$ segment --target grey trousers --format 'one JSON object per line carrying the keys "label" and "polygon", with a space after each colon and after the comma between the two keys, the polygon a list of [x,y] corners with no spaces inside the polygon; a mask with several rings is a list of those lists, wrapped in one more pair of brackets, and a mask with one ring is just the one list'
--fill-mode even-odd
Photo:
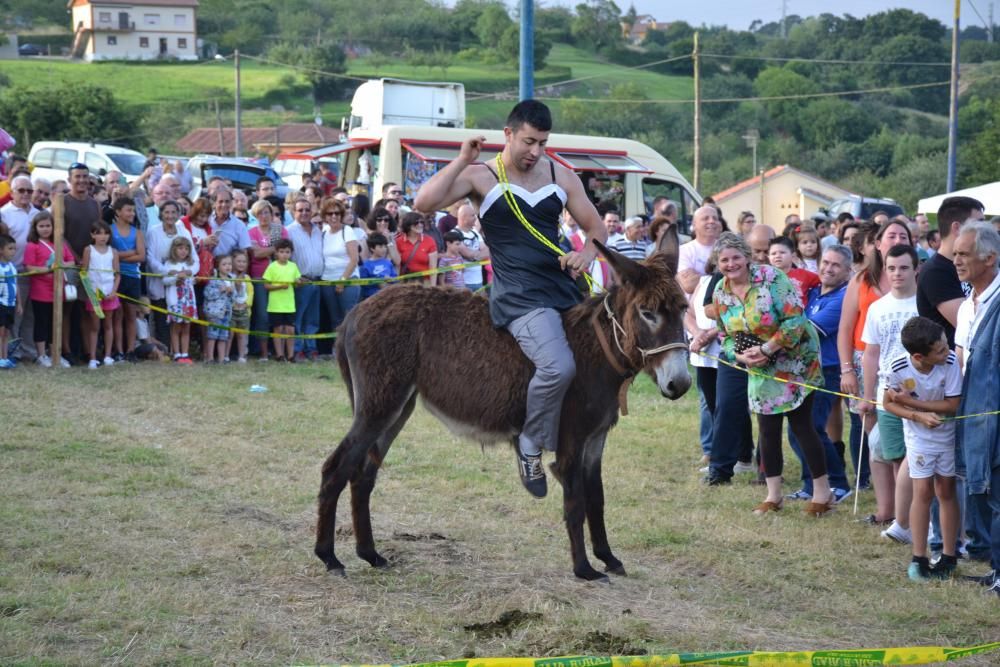
{"label": "grey trousers", "polygon": [[536,369],[528,387],[526,416],[524,426],[519,438],[519,443],[522,453],[529,455],[539,455],[542,448],[552,451],[557,450],[561,408],[564,397],[576,373],[575,362],[565,334],[559,312],[549,308],[538,308],[512,321],[507,327]]}

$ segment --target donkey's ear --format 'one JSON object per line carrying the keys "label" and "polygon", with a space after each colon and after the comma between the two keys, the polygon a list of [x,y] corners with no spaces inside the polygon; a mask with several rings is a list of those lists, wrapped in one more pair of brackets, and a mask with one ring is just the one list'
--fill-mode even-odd
{"label": "donkey's ear", "polygon": [[663,259],[672,275],[676,275],[679,257],[679,242],[676,223],[668,226],[659,240],[656,251]]}
{"label": "donkey's ear", "polygon": [[628,258],[614,250],[607,247],[596,239],[594,243],[600,255],[604,258],[615,273],[622,282],[636,285],[641,283],[646,274],[645,268],[637,262]]}

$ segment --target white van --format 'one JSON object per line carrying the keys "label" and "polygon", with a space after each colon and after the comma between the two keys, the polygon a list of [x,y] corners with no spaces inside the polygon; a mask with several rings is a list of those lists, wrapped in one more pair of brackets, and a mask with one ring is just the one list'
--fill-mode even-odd
{"label": "white van", "polygon": [[67,179],[69,166],[75,163],[81,163],[87,165],[92,175],[101,176],[112,170],[120,171],[129,182],[142,175],[147,158],[142,153],[119,146],[79,142],[40,141],[33,144],[28,155],[29,162],[34,166],[31,176],[45,178],[49,180]]}
{"label": "white van", "polygon": [[[679,220],[688,222],[702,198],[668,160],[647,145],[627,139],[552,133],[545,151],[549,158],[575,171],[580,177],[591,200],[600,208],[615,207],[626,217],[651,213],[654,198],[664,196],[679,204]],[[407,200],[412,201],[418,188],[435,173],[457,157],[462,141],[471,136],[483,135],[487,140],[481,156],[488,161],[504,147],[503,131],[423,126],[386,126],[373,130],[355,129],[347,142],[309,151],[314,158],[337,159],[339,163],[339,183],[353,193],[362,192],[370,196],[373,203],[380,198],[383,183],[392,182],[403,185]]]}

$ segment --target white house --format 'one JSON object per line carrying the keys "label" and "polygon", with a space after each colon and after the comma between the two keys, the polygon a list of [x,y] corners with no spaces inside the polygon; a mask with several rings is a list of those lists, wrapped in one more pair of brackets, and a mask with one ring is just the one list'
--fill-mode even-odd
{"label": "white house", "polygon": [[89,61],[114,59],[127,60],[147,60],[161,58],[174,58],[182,60],[197,60],[197,38],[195,17],[198,0],[141,0],[137,2],[122,0],[70,0],[68,6],[71,11],[75,36],[71,56]]}

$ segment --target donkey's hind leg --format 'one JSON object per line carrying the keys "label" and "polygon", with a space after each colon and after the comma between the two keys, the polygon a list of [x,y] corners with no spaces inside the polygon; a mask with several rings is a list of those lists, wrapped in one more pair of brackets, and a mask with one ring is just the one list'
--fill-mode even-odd
{"label": "donkey's hind leg", "polygon": [[374,567],[380,568],[388,566],[387,560],[378,553],[375,548],[371,524],[370,505],[370,497],[375,484],[378,471],[391,445],[413,412],[417,397],[415,390],[407,401],[395,422],[379,436],[374,446],[369,451],[368,457],[362,468],[351,480],[351,495],[352,513],[357,555]]}
{"label": "donkey's hind leg", "polygon": [[586,441],[583,457],[583,479],[586,510],[586,518],[589,529],[593,551],[596,558],[605,563],[605,571],[617,575],[625,575],[626,573],[622,563],[612,553],[607,537],[604,514],[604,496],[602,474],[602,458],[606,436],[606,432],[596,434]]}

